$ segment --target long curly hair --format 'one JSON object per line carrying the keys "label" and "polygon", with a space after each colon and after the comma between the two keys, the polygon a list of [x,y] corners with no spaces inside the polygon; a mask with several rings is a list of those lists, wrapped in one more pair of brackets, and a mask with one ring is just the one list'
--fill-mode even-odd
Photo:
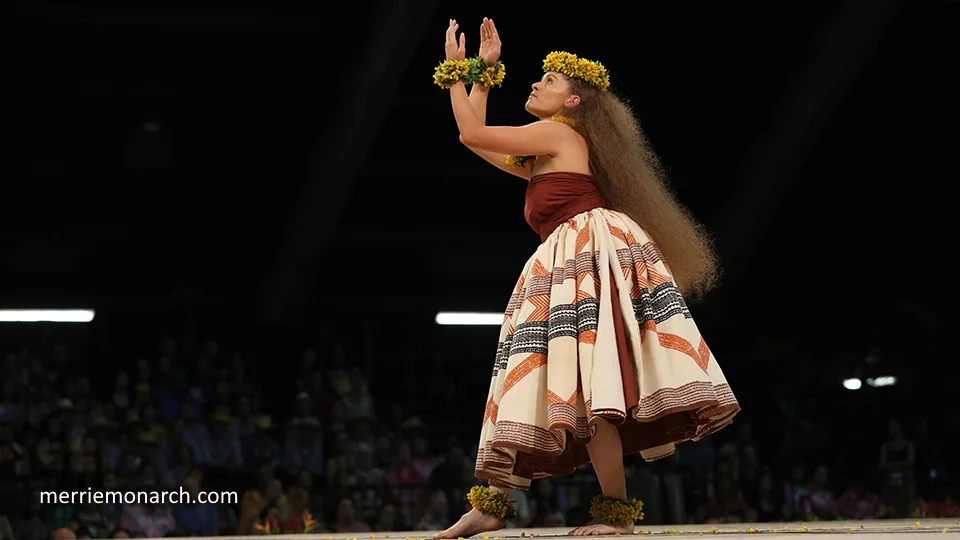
{"label": "long curly hair", "polygon": [[589,149],[589,167],[610,209],[625,213],[644,229],[659,248],[676,284],[683,294],[695,298],[712,289],[719,281],[719,267],[710,239],[701,226],[679,202],[668,186],[663,168],[626,101],[609,91],[601,91],[575,78],[567,78],[572,93],[580,97],[580,104],[561,113],[576,121],[574,127],[587,141]]}

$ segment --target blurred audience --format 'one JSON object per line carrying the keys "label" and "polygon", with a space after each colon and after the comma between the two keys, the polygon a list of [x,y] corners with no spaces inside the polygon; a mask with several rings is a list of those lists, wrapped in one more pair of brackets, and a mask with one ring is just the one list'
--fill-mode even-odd
{"label": "blurred audience", "polygon": [[[358,533],[446,528],[465,510],[465,494],[478,480],[472,476],[476,447],[468,450],[458,442],[476,438],[474,423],[459,424],[457,416],[425,399],[419,410],[407,411],[411,402],[375,392],[345,346],[337,345],[329,357],[313,349],[305,350],[285,387],[291,402],[266,405],[252,356],[227,351],[213,339],[190,353],[174,339],[164,338],[156,354],[139,358],[122,370],[102,374],[69,372],[69,351],[62,347],[38,352],[23,350],[4,355],[0,376],[0,536],[22,539],[249,535],[266,531]],[[875,468],[854,477],[825,464],[794,463],[778,469],[755,438],[745,418],[731,434],[682,445],[676,457],[649,464],[634,456],[626,457],[629,490],[644,500],[647,524],[774,522],[791,520],[872,519],[891,517],[953,517],[958,515],[944,458],[950,450],[934,438],[926,420],[917,421],[909,439],[901,420],[891,420]],[[530,492],[512,495],[518,511],[513,526],[552,527],[581,523],[597,486],[588,466],[574,475],[537,480]],[[170,504],[149,501],[63,504],[43,504],[23,492],[86,490],[153,492],[182,489],[194,497],[201,493],[238,493],[238,500]],[[439,379],[423,382],[423,394],[453,407],[458,380],[445,372],[442,358],[430,358]]]}

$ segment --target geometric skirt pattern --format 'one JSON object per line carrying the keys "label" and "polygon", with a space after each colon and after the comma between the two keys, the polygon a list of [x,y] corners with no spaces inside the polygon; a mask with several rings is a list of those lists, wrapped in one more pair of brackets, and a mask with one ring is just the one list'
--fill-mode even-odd
{"label": "geometric skirt pattern", "polygon": [[731,423],[740,407],[707,343],[701,335],[657,247],[638,224],[624,214],[599,208],[577,215],[558,227],[529,259],[510,298],[503,321],[478,447],[476,475],[496,486],[526,490],[533,479],[569,473],[590,461],[585,448],[600,421],[617,425],[625,454],[639,452],[648,462],[673,455],[677,443],[701,438]]}

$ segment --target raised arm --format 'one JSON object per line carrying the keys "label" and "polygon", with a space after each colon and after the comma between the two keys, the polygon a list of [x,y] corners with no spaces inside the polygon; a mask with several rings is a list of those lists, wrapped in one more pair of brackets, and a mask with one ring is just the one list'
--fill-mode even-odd
{"label": "raised arm", "polygon": [[[461,134],[459,140],[473,152],[491,164],[504,171],[513,175],[529,180],[532,169],[532,163],[528,163],[523,167],[518,167],[506,164],[507,154],[494,152],[469,145],[466,142]],[[489,89],[480,85],[472,85],[469,97],[469,101],[482,122],[485,124],[486,102],[489,93]]]}
{"label": "raised arm", "polygon": [[551,121],[540,121],[518,127],[496,126],[485,126],[470,103],[464,83],[458,81],[450,89],[453,110],[464,144],[486,151],[515,155],[555,155],[564,147],[574,141],[574,132],[568,125]]}
{"label": "raised arm", "polygon": [[[457,80],[450,88],[452,107],[463,142],[469,147],[496,153],[523,156],[556,155],[561,148],[568,147],[576,142],[576,132],[566,124],[550,121],[540,121],[520,127],[486,126],[470,103],[465,84],[462,80]],[[447,60],[462,61],[465,57],[465,36],[461,33],[458,41],[456,36],[457,24],[452,19],[446,33],[445,49]]]}
{"label": "raised arm", "polygon": [[[499,59],[501,44],[494,22],[488,18],[484,18],[480,30],[481,41],[479,49],[479,55],[487,65],[494,65]],[[477,155],[498,168],[513,175],[529,180],[532,168],[532,162],[523,167],[518,167],[506,164],[507,155],[480,149],[475,147],[467,146]],[[469,101],[480,119],[481,123],[486,124],[486,117],[487,101],[490,89],[482,85],[472,85],[469,95]],[[462,134],[459,141],[464,142]],[[454,32],[457,27],[455,23]]]}

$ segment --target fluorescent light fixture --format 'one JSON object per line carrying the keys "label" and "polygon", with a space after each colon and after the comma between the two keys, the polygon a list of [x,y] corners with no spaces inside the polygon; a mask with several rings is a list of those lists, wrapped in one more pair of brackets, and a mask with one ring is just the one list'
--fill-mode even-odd
{"label": "fluorescent light fixture", "polygon": [[500,313],[474,313],[452,312],[439,312],[436,316],[436,323],[440,325],[488,326],[501,326],[504,319],[504,315]]}
{"label": "fluorescent light fixture", "polygon": [[867,383],[869,386],[877,388],[881,387],[894,386],[897,382],[897,378],[893,376],[884,376],[875,378],[867,379]]}
{"label": "fluorescent light fixture", "polygon": [[30,322],[60,322],[83,323],[91,322],[94,318],[95,314],[94,310],[0,310],[0,322],[15,322],[19,323]]}
{"label": "fluorescent light fixture", "polygon": [[848,390],[859,390],[862,386],[862,381],[858,378],[848,378],[843,381],[843,386]]}

